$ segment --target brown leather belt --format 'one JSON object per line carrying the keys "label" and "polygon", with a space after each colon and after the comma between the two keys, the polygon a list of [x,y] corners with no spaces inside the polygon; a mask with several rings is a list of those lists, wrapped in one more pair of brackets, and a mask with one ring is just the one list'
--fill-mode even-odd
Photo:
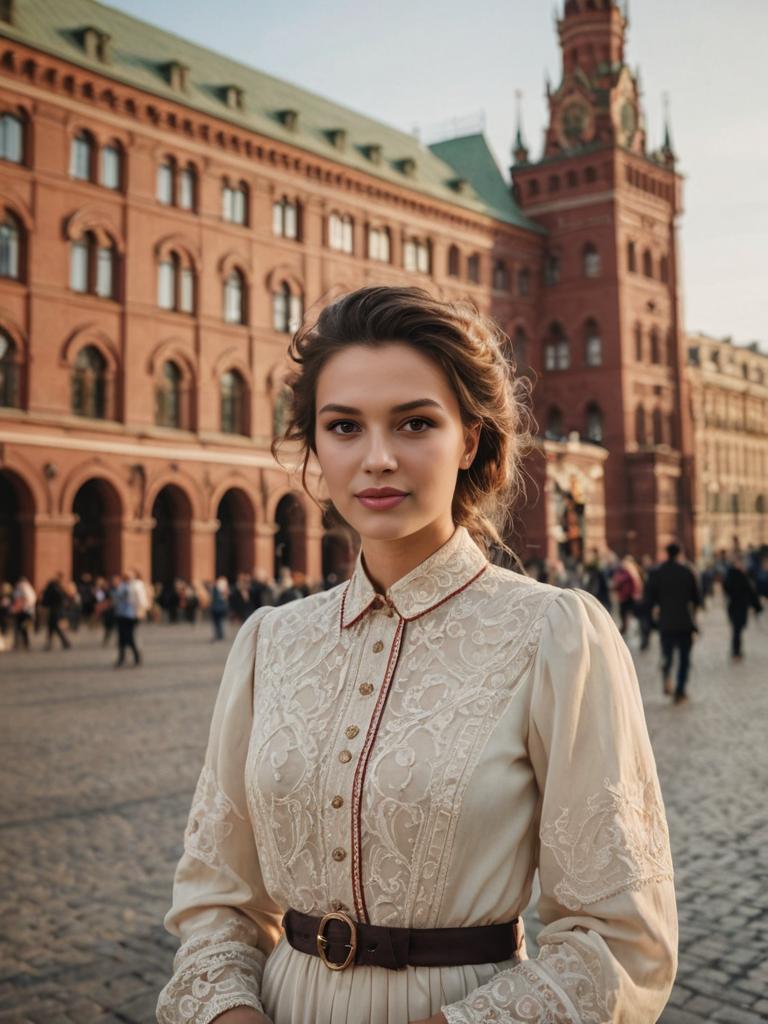
{"label": "brown leather belt", "polygon": [[342,970],[351,965],[379,966],[395,970],[409,966],[427,966],[438,967],[501,962],[512,958],[517,950],[517,918],[505,923],[484,926],[424,929],[378,926],[356,922],[342,912],[327,913],[324,917],[313,917],[290,908],[284,915],[283,925],[287,941],[295,950],[319,957],[330,970]]}

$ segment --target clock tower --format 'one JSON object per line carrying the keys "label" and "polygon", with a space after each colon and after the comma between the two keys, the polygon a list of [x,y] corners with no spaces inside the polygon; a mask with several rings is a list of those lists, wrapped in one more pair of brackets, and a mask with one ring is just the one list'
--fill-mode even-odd
{"label": "clock tower", "polygon": [[[677,263],[677,223],[682,210],[682,190],[668,124],[658,151],[649,151],[638,76],[626,63],[627,7],[612,0],[567,0],[556,22],[563,57],[558,87],[547,86],[549,117],[541,159],[531,161],[526,150],[516,147],[512,172],[514,194],[527,215],[547,229],[537,344],[530,360],[537,375],[533,404],[542,443],[553,459],[558,445],[596,445],[608,452],[604,465],[606,539],[615,552],[657,557],[670,540],[679,540],[692,552],[691,451],[684,378]],[[549,543],[548,555],[558,554]]]}

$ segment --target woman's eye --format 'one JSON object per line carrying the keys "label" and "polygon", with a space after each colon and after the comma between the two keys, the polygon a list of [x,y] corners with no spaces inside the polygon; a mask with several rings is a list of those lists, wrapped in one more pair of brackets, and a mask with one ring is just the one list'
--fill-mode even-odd
{"label": "woman's eye", "polygon": [[327,429],[332,432],[343,435],[353,433],[357,425],[352,421],[335,421],[329,425]]}
{"label": "woman's eye", "polygon": [[416,425],[415,429],[408,431],[417,433],[424,432],[426,428],[433,426],[432,422],[423,418],[413,418],[405,422],[406,424],[412,427]]}

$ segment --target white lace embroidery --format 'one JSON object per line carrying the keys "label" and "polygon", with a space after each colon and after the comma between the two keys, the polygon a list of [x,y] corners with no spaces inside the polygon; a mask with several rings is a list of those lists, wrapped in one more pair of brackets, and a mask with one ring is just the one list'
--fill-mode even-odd
{"label": "white lace embroidery", "polygon": [[246,1006],[263,1011],[259,996],[264,955],[254,946],[258,934],[257,929],[248,922],[238,919],[205,936],[193,938],[179,948],[174,959],[174,975],[160,994],[157,1006],[157,1019],[160,1024],[207,1024],[224,1011],[239,1006]]}
{"label": "white lace embroidery", "polygon": [[565,808],[556,820],[542,826],[540,832],[541,844],[551,851],[562,872],[562,877],[554,887],[554,893],[563,906],[576,911],[587,905],[629,889],[635,889],[649,882],[672,878],[672,867],[667,826],[661,796],[655,779],[642,778],[639,766],[637,781],[614,783],[605,778],[602,791],[589,797],[585,809],[574,815],[571,808]]}
{"label": "white lace embroidery", "polygon": [[187,853],[214,869],[221,863],[221,850],[223,842],[231,834],[233,827],[232,816],[243,821],[243,817],[234,804],[219,787],[215,774],[210,767],[204,766],[199,777],[192,803],[184,838],[184,848]]}
{"label": "white lace embroidery", "polygon": [[566,943],[544,945],[537,960],[523,962],[510,969],[501,971],[462,1002],[443,1007],[442,1011],[449,1024],[508,1024],[520,1022],[531,1024],[611,1024],[615,1000],[604,996],[605,982],[599,957],[582,947],[576,948]]}

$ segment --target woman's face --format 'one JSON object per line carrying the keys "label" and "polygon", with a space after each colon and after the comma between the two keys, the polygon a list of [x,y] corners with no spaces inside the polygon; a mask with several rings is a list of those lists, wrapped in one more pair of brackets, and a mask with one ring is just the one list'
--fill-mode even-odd
{"label": "woman's face", "polygon": [[409,345],[395,341],[376,348],[355,344],[331,356],[319,374],[316,390],[316,451],[329,496],[339,513],[362,537],[380,540],[401,539],[437,523],[442,526],[451,521],[451,509],[459,468],[468,468],[476,451],[479,426],[468,428],[462,423],[458,401],[447,378],[438,365]]}

